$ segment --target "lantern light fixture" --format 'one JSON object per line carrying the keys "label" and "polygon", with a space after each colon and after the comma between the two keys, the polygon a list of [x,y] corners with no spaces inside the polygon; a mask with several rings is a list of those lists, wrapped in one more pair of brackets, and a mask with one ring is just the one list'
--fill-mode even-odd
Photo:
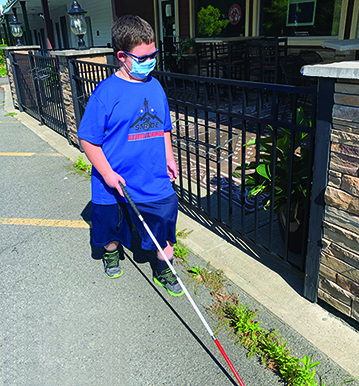
{"label": "lantern light fixture", "polygon": [[86,45],[83,38],[87,31],[87,26],[84,14],[85,15],[88,12],[83,10],[77,0],[73,0],[70,10],[67,12],[70,17],[70,28],[73,33],[78,37],[78,45],[77,49],[82,50],[87,49]]}
{"label": "lantern light fixture", "polygon": [[17,20],[15,13],[9,23],[11,26],[11,32],[13,36],[17,39],[17,43],[16,46],[22,46],[21,38],[23,34],[23,31],[21,25],[22,24],[21,22]]}

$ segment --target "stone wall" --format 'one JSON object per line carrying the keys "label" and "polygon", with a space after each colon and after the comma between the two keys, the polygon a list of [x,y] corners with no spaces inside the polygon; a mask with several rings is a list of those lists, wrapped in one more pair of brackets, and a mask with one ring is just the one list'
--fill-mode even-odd
{"label": "stone wall", "polygon": [[14,107],[19,110],[19,106],[17,98],[16,89],[14,80],[13,69],[11,65],[11,63],[9,55],[9,51],[6,50],[5,53],[5,58],[7,69],[9,82],[10,84],[11,91],[13,102]]}
{"label": "stone wall", "polygon": [[359,80],[351,79],[337,79],[335,86],[334,103],[332,118],[332,124],[330,158],[328,177],[328,184],[325,194],[325,216],[323,226],[323,245],[320,264],[318,297],[322,299],[346,315],[359,321]]}

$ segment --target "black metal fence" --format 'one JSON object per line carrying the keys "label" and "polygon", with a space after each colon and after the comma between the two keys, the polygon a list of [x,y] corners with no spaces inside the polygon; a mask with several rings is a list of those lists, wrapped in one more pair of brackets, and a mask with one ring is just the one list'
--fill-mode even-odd
{"label": "black metal fence", "polygon": [[[167,94],[173,122],[172,138],[179,169],[177,192],[180,198],[234,233],[248,238],[302,271],[305,267],[311,194],[316,112],[316,89],[220,79],[162,72],[153,72],[154,76],[160,80]],[[70,72],[76,87],[76,109],[81,117],[89,97],[99,82],[116,71],[118,67],[72,60]]]}
{"label": "black metal fence", "polygon": [[13,72],[19,107],[41,122],[68,139],[70,144],[66,122],[66,117],[61,86],[58,59],[54,57],[35,55],[30,51],[28,54],[14,53],[10,53],[10,58]]}

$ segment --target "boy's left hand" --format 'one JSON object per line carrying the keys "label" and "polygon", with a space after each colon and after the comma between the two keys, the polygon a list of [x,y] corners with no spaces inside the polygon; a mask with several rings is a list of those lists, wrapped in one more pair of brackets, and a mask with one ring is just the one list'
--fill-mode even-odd
{"label": "boy's left hand", "polygon": [[167,172],[170,177],[170,181],[173,182],[175,181],[178,175],[178,171],[176,162],[174,160],[170,162],[167,162]]}

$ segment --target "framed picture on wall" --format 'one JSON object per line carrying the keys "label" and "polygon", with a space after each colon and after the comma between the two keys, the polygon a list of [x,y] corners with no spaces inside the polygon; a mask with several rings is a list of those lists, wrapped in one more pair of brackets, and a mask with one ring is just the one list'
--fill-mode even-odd
{"label": "framed picture on wall", "polygon": [[314,26],[315,17],[316,5],[317,0],[288,0],[287,21],[286,25],[289,27],[304,26]]}

